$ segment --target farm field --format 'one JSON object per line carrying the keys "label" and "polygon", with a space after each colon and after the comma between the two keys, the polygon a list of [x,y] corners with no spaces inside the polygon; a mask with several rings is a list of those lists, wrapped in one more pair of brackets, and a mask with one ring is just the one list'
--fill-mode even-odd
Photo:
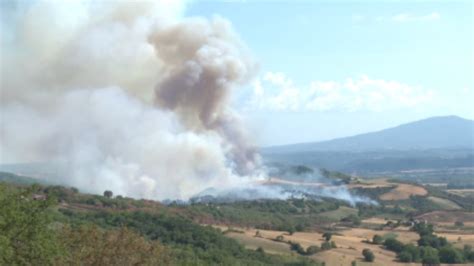
{"label": "farm field", "polygon": [[381,201],[382,200],[399,200],[408,199],[410,196],[415,195],[423,196],[428,194],[427,190],[421,186],[417,186],[409,184],[398,184],[397,187],[386,193],[380,196]]}
{"label": "farm field", "polygon": [[[320,261],[325,261],[327,265],[350,265],[353,260],[357,261],[357,265],[422,265],[414,263],[403,263],[396,261],[396,254],[378,245],[367,243],[375,234],[388,237],[394,237],[404,243],[416,243],[419,237],[416,233],[402,227],[395,230],[374,230],[359,228],[349,228],[339,231],[333,235],[331,241],[336,242],[337,248],[320,252],[311,256]],[[284,231],[233,228],[240,231],[239,233],[235,232],[227,233],[226,236],[234,239],[249,249],[263,248],[266,252],[274,254],[297,255],[297,253],[290,250],[290,246],[287,242],[299,243],[305,248],[314,245],[318,246],[325,241],[322,234],[318,232],[297,232],[291,235]],[[465,244],[474,245],[474,234],[452,233],[439,233],[439,235],[445,237],[456,246],[461,246]],[[363,261],[361,253],[364,248],[372,249],[376,257],[375,262],[371,264]],[[279,242],[275,240],[277,236],[283,236],[284,242]],[[458,240],[461,236],[461,241]]]}

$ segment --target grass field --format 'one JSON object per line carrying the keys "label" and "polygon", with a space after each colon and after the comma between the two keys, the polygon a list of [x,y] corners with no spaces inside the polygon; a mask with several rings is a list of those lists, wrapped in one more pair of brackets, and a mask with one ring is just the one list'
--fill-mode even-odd
{"label": "grass field", "polygon": [[357,209],[344,206],[342,206],[338,208],[338,209],[321,213],[320,215],[328,218],[332,220],[339,221],[339,220],[352,214],[357,215],[358,211]]}
{"label": "grass field", "polygon": [[[416,243],[419,237],[419,235],[405,227],[400,227],[393,230],[375,230],[359,228],[350,228],[340,231],[333,235],[331,240],[336,242],[337,248],[326,251],[323,251],[311,256],[320,261],[325,261],[327,266],[351,265],[351,261],[356,261],[358,265],[422,265],[417,263],[407,264],[396,261],[396,256],[393,252],[386,250],[380,246],[367,243],[367,240],[371,239],[376,234],[386,237],[395,237],[404,243]],[[299,243],[305,248],[312,245],[320,245],[324,240],[321,233],[315,232],[297,232],[291,235],[283,231],[261,230],[239,228],[243,233],[226,233],[227,236],[235,239],[249,249],[256,249],[261,246],[267,253],[296,256],[300,256],[295,252],[291,251],[288,241]],[[441,236],[445,237],[457,247],[461,247],[466,244],[474,245],[474,234],[467,234],[460,232],[450,232],[448,233],[437,233]],[[362,250],[366,248],[371,249],[374,253],[376,258],[373,263],[367,263],[362,260]],[[284,236],[284,242],[279,242],[275,241],[276,236]],[[255,237],[258,230],[260,237]]]}
{"label": "grass field", "polygon": [[450,193],[461,196],[466,197],[474,197],[474,189],[448,189],[447,191]]}
{"label": "grass field", "polygon": [[428,193],[426,189],[422,187],[409,184],[398,184],[397,187],[386,193],[380,196],[381,201],[382,200],[402,200],[407,199],[412,195],[416,195],[423,196],[428,194],[426,193]]}
{"label": "grass field", "polygon": [[[359,265],[364,265],[361,254],[363,249],[368,248],[372,250],[375,254],[376,258],[375,263],[366,265],[405,265],[395,261],[395,253],[386,250],[379,246],[366,243],[366,240],[370,239],[376,234],[384,235],[388,234],[397,235],[397,238],[407,243],[416,241],[418,237],[416,233],[406,230],[399,230],[395,231],[389,230],[380,231],[367,229],[355,228],[351,228],[335,233],[331,240],[335,241],[337,248],[327,251],[320,252],[312,256],[316,259],[327,263],[325,265],[350,265],[352,261],[356,260]],[[312,245],[320,246],[324,240],[321,233],[315,232],[297,232],[292,235],[282,231],[262,230],[258,230],[260,237],[255,237],[257,229],[250,229],[238,228],[244,233],[228,233],[227,236],[235,239],[250,249],[255,249],[261,246],[267,253],[280,254],[297,254],[291,251],[289,244],[275,241],[273,240],[278,236],[283,235],[285,241],[289,241],[299,243],[305,248]]]}
{"label": "grass field", "polygon": [[440,206],[443,210],[457,210],[461,209],[461,207],[455,203],[449,200],[437,197],[430,196],[428,199]]}

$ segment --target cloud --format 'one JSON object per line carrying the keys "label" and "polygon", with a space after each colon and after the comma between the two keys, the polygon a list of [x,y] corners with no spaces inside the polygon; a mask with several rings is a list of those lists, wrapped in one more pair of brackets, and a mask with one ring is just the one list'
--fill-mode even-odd
{"label": "cloud", "polygon": [[411,107],[432,102],[435,94],[430,90],[394,81],[379,79],[374,79],[365,75],[355,78],[349,78],[344,81],[322,81],[316,80],[307,85],[302,87],[296,86],[292,80],[283,73],[268,72],[256,79],[253,84],[253,93],[247,103],[247,107],[251,109],[282,111],[332,111],[336,110],[349,111],[381,111]]}
{"label": "cloud", "polygon": [[424,21],[431,21],[438,20],[441,18],[440,14],[436,12],[432,12],[432,13],[424,15],[415,15],[407,13],[403,13],[397,14],[391,17],[391,20],[397,22],[405,22]]}

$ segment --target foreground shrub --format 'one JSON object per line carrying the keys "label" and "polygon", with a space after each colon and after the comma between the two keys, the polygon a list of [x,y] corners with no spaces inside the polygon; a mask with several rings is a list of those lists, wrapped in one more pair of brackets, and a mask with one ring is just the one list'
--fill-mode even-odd
{"label": "foreground shrub", "polygon": [[61,232],[61,243],[67,251],[67,255],[62,260],[59,264],[66,265],[164,265],[169,264],[171,259],[169,251],[157,241],[149,241],[136,233],[126,228],[122,228],[113,230],[104,230],[94,226],[82,226],[75,229],[66,226]]}
{"label": "foreground shrub", "polygon": [[368,262],[373,262],[375,258],[375,256],[373,252],[369,249],[364,249],[362,252],[363,257],[364,255],[364,260]]}

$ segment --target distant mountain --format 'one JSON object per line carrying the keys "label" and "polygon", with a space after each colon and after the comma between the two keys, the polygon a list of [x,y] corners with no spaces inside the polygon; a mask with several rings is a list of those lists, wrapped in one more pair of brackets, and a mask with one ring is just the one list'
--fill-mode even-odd
{"label": "distant mountain", "polygon": [[405,124],[395,127],[379,131],[326,141],[320,142],[304,143],[280,146],[267,147],[261,150],[265,153],[284,153],[320,151],[345,151],[358,152],[382,150],[415,150],[438,149],[455,148],[474,149],[474,121],[455,116],[446,116],[444,117],[434,117]]}

